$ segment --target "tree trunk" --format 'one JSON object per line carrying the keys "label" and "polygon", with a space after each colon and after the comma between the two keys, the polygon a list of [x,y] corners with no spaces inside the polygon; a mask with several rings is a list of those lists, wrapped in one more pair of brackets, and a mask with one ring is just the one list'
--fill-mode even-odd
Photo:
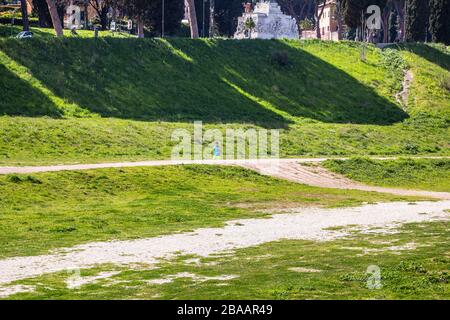
{"label": "tree trunk", "polygon": [[34,0],[32,1],[33,9],[37,13],[38,17],[38,23],[39,27],[51,27],[51,18],[46,0]]}
{"label": "tree trunk", "polygon": [[137,20],[137,28],[138,38],[143,38],[145,37],[144,32],[144,24],[140,17],[138,17]]}
{"label": "tree trunk", "polygon": [[323,15],[323,13],[325,8],[326,2],[325,0],[323,1],[323,5],[320,13],[318,12],[319,10],[319,0],[317,0],[316,7],[316,31],[317,39],[321,39],[320,21]]}
{"label": "tree trunk", "polygon": [[89,19],[88,12],[88,6],[89,6],[87,1],[85,1],[84,4],[84,27],[87,31],[88,27],[88,23]]}
{"label": "tree trunk", "polygon": [[340,0],[336,1],[336,18],[338,22],[338,40],[342,40],[344,35],[343,30],[343,19],[341,11],[341,4]]}
{"label": "tree trunk", "polygon": [[399,37],[399,41],[404,41],[405,39],[405,7],[406,5],[405,0],[394,0],[393,3],[399,17],[399,31],[400,35]]}
{"label": "tree trunk", "polygon": [[55,4],[54,0],[46,0],[48,6],[52,21],[56,34],[57,37],[63,37],[63,31],[61,21],[58,14],[57,8]]}
{"label": "tree trunk", "polygon": [[389,24],[389,19],[391,12],[390,7],[386,6],[383,12],[382,17],[383,36],[383,43],[388,43],[389,41],[389,29],[390,31]]}
{"label": "tree trunk", "polygon": [[210,0],[210,16],[209,33],[209,37],[213,38],[214,36],[215,38],[215,0]]}
{"label": "tree trunk", "polygon": [[21,4],[21,13],[22,17],[23,31],[29,31],[29,27],[28,10],[27,1],[25,0],[20,0]]}
{"label": "tree trunk", "polygon": [[102,30],[106,30],[107,29],[108,21],[108,7],[106,7],[102,9],[99,15],[100,17],[100,22]]}
{"label": "tree trunk", "polygon": [[194,0],[186,0],[186,1],[188,5],[188,9],[189,21],[191,33],[191,38],[198,38],[199,36],[197,20],[197,16],[196,13]]}

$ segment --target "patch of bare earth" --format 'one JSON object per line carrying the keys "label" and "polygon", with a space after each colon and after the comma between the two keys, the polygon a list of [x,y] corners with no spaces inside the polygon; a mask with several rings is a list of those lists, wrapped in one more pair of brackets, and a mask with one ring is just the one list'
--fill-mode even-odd
{"label": "patch of bare earth", "polygon": [[349,179],[341,175],[331,172],[324,168],[319,166],[304,165],[294,160],[292,161],[283,161],[278,163],[278,165],[274,165],[267,162],[249,162],[241,166],[257,171],[262,174],[288,180],[294,182],[318,187],[327,188],[347,189],[394,194],[402,196],[412,196],[432,198],[446,200],[450,200],[450,193],[446,192],[437,192],[414,190],[408,190],[404,189],[369,186]]}

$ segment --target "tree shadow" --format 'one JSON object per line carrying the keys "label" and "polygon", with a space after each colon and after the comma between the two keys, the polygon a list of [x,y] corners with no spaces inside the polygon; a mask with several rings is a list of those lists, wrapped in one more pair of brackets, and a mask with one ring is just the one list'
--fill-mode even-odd
{"label": "tree shadow", "polygon": [[[11,58],[28,68],[34,76],[58,96],[70,103],[75,103],[82,108],[105,117],[113,117],[138,120],[180,122],[200,120],[206,123],[250,123],[272,128],[283,128],[293,121],[292,117],[304,117],[331,123],[389,124],[401,121],[408,116],[398,106],[338,68],[298,48],[293,48],[283,41],[255,41],[168,39],[80,39],[29,39],[25,41],[10,39],[0,42],[0,49]],[[287,67],[282,67],[270,63],[270,54],[277,51],[286,51],[293,64]]]}
{"label": "tree shadow", "polygon": [[412,44],[401,44],[396,46],[402,50],[406,50],[412,52],[417,55],[425,59],[434,64],[438,65],[446,70],[450,70],[450,52],[446,54],[443,50],[445,50],[444,47],[441,49],[437,48],[436,45],[420,43],[416,43]]}
{"label": "tree shadow", "polygon": [[12,72],[5,67],[4,65],[0,64],[0,92],[3,92],[0,96],[0,115],[25,116],[48,116],[57,118],[62,116],[62,112],[48,97]]}
{"label": "tree shadow", "polygon": [[[304,117],[330,123],[349,123],[387,125],[399,122],[408,118],[408,114],[393,102],[381,96],[373,89],[363,84],[348,74],[323,60],[301,49],[290,46],[288,42],[271,40],[249,41],[214,41],[209,50],[214,53],[215,59],[223,64],[223,69],[219,71],[222,77],[237,91],[247,96],[253,97],[267,107],[278,110],[282,114],[287,114],[292,117]],[[179,42],[179,49],[190,54],[195,59],[203,57],[206,53],[201,51],[203,47],[191,43]],[[287,66],[280,65],[273,61],[273,55],[286,53],[288,57]]]}

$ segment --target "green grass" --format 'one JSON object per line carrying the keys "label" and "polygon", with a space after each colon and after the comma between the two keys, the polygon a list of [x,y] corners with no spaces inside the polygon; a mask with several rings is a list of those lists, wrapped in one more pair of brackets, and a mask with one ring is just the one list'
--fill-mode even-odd
{"label": "green grass", "polygon": [[252,171],[232,167],[185,166],[179,167],[111,169],[99,170],[0,176],[0,257],[45,253],[50,249],[99,240],[126,239],[149,237],[182,231],[204,226],[220,226],[226,220],[264,215],[261,209],[295,206],[348,206],[377,201],[407,200],[412,198],[381,194],[310,187],[262,176]]}
{"label": "green grass", "polygon": [[[449,299],[450,293],[448,223],[444,222],[423,223],[402,226],[397,234],[354,234],[351,238],[325,242],[297,241],[282,241],[270,243],[255,247],[237,250],[235,254],[200,259],[200,264],[187,263],[193,256],[182,256],[172,261],[161,262],[156,269],[145,270],[145,266],[133,270],[109,265],[81,271],[81,276],[96,276],[99,272],[113,270],[121,272],[108,279],[103,279],[76,289],[67,289],[65,281],[72,273],[63,272],[41,276],[34,279],[18,281],[17,283],[36,286],[36,292],[19,294],[9,297],[13,299],[282,299]],[[172,283],[158,284],[151,284],[145,281],[167,278],[182,272],[194,274],[198,277],[214,277],[226,275],[236,275],[234,279],[224,281],[212,280],[201,282],[188,278],[176,278]],[[380,267],[382,288],[373,290],[367,288],[368,275],[366,271],[371,264]],[[390,249],[390,247],[406,247],[414,242],[417,247],[402,251]],[[320,272],[294,272],[292,268],[312,269]]]}
{"label": "green grass", "polygon": [[418,189],[438,191],[450,192],[450,159],[411,159],[389,160],[375,160],[359,158],[349,160],[329,160],[324,163],[325,167],[335,172],[346,176],[354,180],[366,183],[366,184],[390,187],[398,187],[410,189]]}
{"label": "green grass", "polygon": [[[170,158],[171,132],[177,128],[191,128],[192,121],[201,120],[209,127],[224,131],[227,127],[272,128],[281,129],[281,156],[286,157],[315,156],[449,154],[450,93],[442,80],[450,76],[448,69],[450,55],[444,47],[421,45],[398,48],[395,61],[400,59],[413,70],[415,76],[408,108],[404,110],[394,99],[401,86],[401,73],[390,57],[373,47],[369,47],[367,63],[360,61],[360,45],[351,42],[333,43],[313,41],[257,41],[162,39],[74,38],[56,39],[52,37],[39,36],[26,41],[4,38],[0,40],[0,116],[0,164],[24,164],[91,162]],[[287,51],[291,64],[284,67],[270,62],[273,53]]]}

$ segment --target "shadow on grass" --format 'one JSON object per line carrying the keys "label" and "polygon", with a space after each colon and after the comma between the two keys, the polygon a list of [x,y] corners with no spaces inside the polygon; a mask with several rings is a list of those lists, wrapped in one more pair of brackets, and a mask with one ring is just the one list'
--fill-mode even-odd
{"label": "shadow on grass", "polygon": [[5,115],[30,116],[49,116],[57,118],[62,116],[61,112],[48,97],[25,81],[7,69],[4,65],[0,64],[0,116]]}
{"label": "shadow on grass", "polygon": [[446,70],[450,70],[450,52],[446,54],[444,51],[444,48],[441,49],[437,47],[437,45],[418,43],[413,44],[405,44],[399,45],[400,48],[406,50],[410,51],[434,64],[438,65]]}
{"label": "shadow on grass", "polygon": [[[9,40],[0,41],[0,49],[10,57],[30,70],[33,75],[60,97],[92,112],[103,116],[139,120],[172,122],[202,120],[206,123],[251,123],[272,128],[286,127],[294,117],[304,117],[331,123],[390,124],[403,120],[408,116],[396,105],[336,67],[298,48],[294,48],[282,41],[233,41],[221,40],[211,41],[183,39],[160,40],[156,39],[50,39]],[[292,62],[289,67],[281,67],[270,63],[270,54],[277,51],[286,51]]]}

